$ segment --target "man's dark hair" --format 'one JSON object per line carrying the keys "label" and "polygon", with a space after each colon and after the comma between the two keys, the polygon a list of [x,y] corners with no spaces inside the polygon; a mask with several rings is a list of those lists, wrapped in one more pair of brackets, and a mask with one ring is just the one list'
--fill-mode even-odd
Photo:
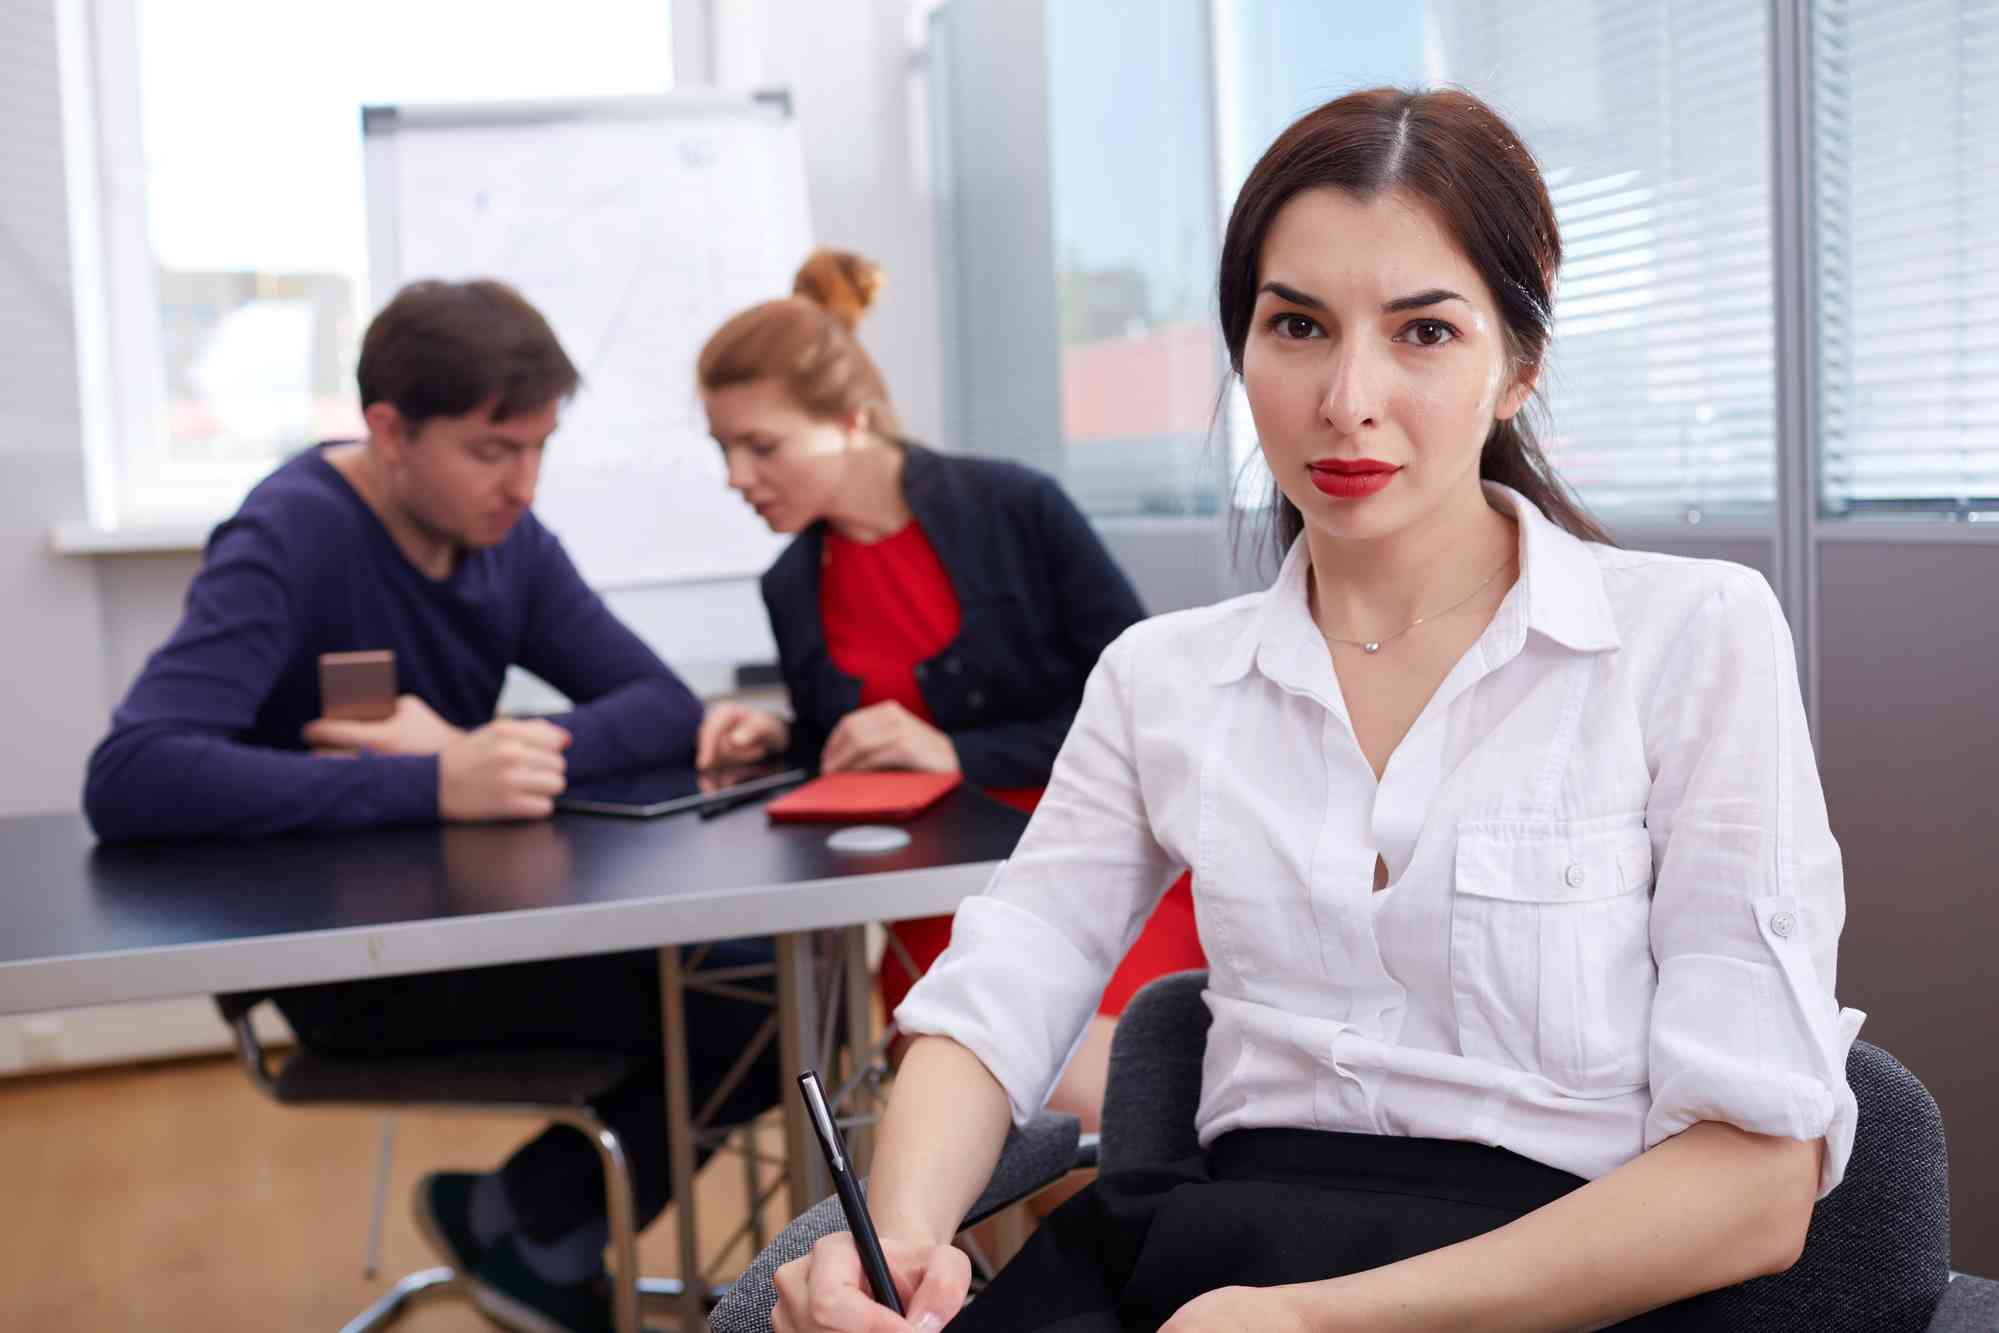
{"label": "man's dark hair", "polygon": [[461,282],[425,280],[405,285],[369,325],[363,340],[356,376],[364,409],[378,401],[392,404],[415,430],[432,417],[462,415],[490,401],[495,422],[570,397],[580,385],[580,376],[544,317],[511,286],[491,279]]}

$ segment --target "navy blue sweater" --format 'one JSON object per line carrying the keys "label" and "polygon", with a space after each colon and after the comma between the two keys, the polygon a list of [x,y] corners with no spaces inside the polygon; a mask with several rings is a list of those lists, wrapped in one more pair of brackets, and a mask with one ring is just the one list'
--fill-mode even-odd
{"label": "navy blue sweater", "polygon": [[[956,640],[914,670],[919,688],[937,726],[953,740],[964,776],[981,786],[1016,788],[1044,786],[1081,701],[1084,685],[1105,646],[1144,615],[1138,595],[1088,522],[1054,479],[1017,463],[973,456],[942,454],[907,443],[902,483],[906,501],[939,558],[961,605],[961,630]],[[819,605],[824,523],[802,531],[761,580],[794,713],[793,755],[814,765],[833,727],[860,704],[860,682],[837,669],[827,649]]]}
{"label": "navy blue sweater", "polygon": [[287,462],[252,490],[237,514],[214,530],[174,635],[149,660],[90,760],[83,805],[101,838],[253,835],[300,829],[332,830],[431,821],[438,817],[438,762],[435,756],[316,757],[306,751],[300,730],[320,713],[317,660],[322,652],[393,649],[400,692],[418,695],[446,721],[468,730],[492,719],[508,665],[520,664],[576,702],[575,712],[553,719],[574,735],[566,760],[572,783],[628,768],[690,761],[702,707],[684,685],[583,583],[558,540],[529,513],[493,548],[463,553],[451,577],[434,581],[409,562],[372,510],[315,447]]}

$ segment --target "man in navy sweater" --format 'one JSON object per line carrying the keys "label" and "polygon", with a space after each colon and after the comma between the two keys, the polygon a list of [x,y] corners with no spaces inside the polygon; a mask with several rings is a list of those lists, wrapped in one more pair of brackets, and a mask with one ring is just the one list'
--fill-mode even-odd
{"label": "man in navy sweater", "polygon": [[[90,761],[83,803],[97,833],[107,839],[221,836],[547,816],[565,784],[625,769],[691,762],[703,709],[688,689],[583,583],[558,540],[529,513],[545,445],[580,378],[540,313],[504,284],[419,282],[401,291],[368,328],[357,368],[367,439],[312,448],[276,469],[212,535],[177,630],[144,667]],[[657,958],[645,952],[292,989],[277,1000],[301,1040],[319,1050],[363,1054],[572,1044],[631,1053],[640,1071],[597,1104],[630,1153],[642,1225],[666,1204]],[[452,1265],[470,1274],[481,1307],[519,1328],[610,1328],[601,1277],[606,1230],[599,1158],[578,1132],[558,1127],[531,1142],[491,1175],[430,1175],[418,1190],[418,1222]],[[392,649],[400,694],[392,717],[365,723],[319,717],[318,657],[325,652]],[[690,1071],[699,1105],[756,1031],[762,1016],[752,1004],[690,996]],[[509,665],[519,664],[566,694],[574,709],[550,720],[495,719],[496,703]],[[730,1118],[752,1115],[777,1097],[773,1060],[736,1092]],[[711,968],[768,959],[768,943],[740,941],[710,953]]]}

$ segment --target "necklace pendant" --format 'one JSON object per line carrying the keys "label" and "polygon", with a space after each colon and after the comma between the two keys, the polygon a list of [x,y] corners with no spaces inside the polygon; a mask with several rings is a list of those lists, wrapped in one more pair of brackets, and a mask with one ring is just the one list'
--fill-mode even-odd
{"label": "necklace pendant", "polygon": [[1361,645],[1365,653],[1371,655],[1378,653],[1381,646],[1380,642],[1366,642]]}

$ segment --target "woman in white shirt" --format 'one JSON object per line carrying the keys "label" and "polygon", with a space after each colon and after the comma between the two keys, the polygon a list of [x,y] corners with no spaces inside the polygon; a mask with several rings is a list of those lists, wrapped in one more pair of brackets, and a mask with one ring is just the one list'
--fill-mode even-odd
{"label": "woman in white shirt", "polygon": [[1560,241],[1545,186],[1517,134],[1467,93],[1371,90],[1321,106],[1280,135],[1244,184],[1222,248],[1220,319],[1274,479],[1283,568],[1268,592],[1139,624],[1107,649],[1018,853],[957,916],[952,945],[896,1014],[914,1034],[881,1134],[870,1200],[909,1318],[872,1304],[844,1235],[780,1271],[779,1331],[934,1329],[963,1305],[969,1271],[949,1238],[995,1162],[1007,1125],[1041,1108],[1117,959],[1167,884],[1190,867],[1211,980],[1197,1159],[1102,1181],[1056,1214],[953,1328],[1226,1330],[1702,1328],[1700,1294],[1791,1265],[1817,1198],[1840,1181],[1855,1129],[1843,1061],[1862,1017],[1832,998],[1843,894],[1782,614],[1761,578],[1738,566],[1616,550],[1565,495],[1522,421],[1547,350]]}

